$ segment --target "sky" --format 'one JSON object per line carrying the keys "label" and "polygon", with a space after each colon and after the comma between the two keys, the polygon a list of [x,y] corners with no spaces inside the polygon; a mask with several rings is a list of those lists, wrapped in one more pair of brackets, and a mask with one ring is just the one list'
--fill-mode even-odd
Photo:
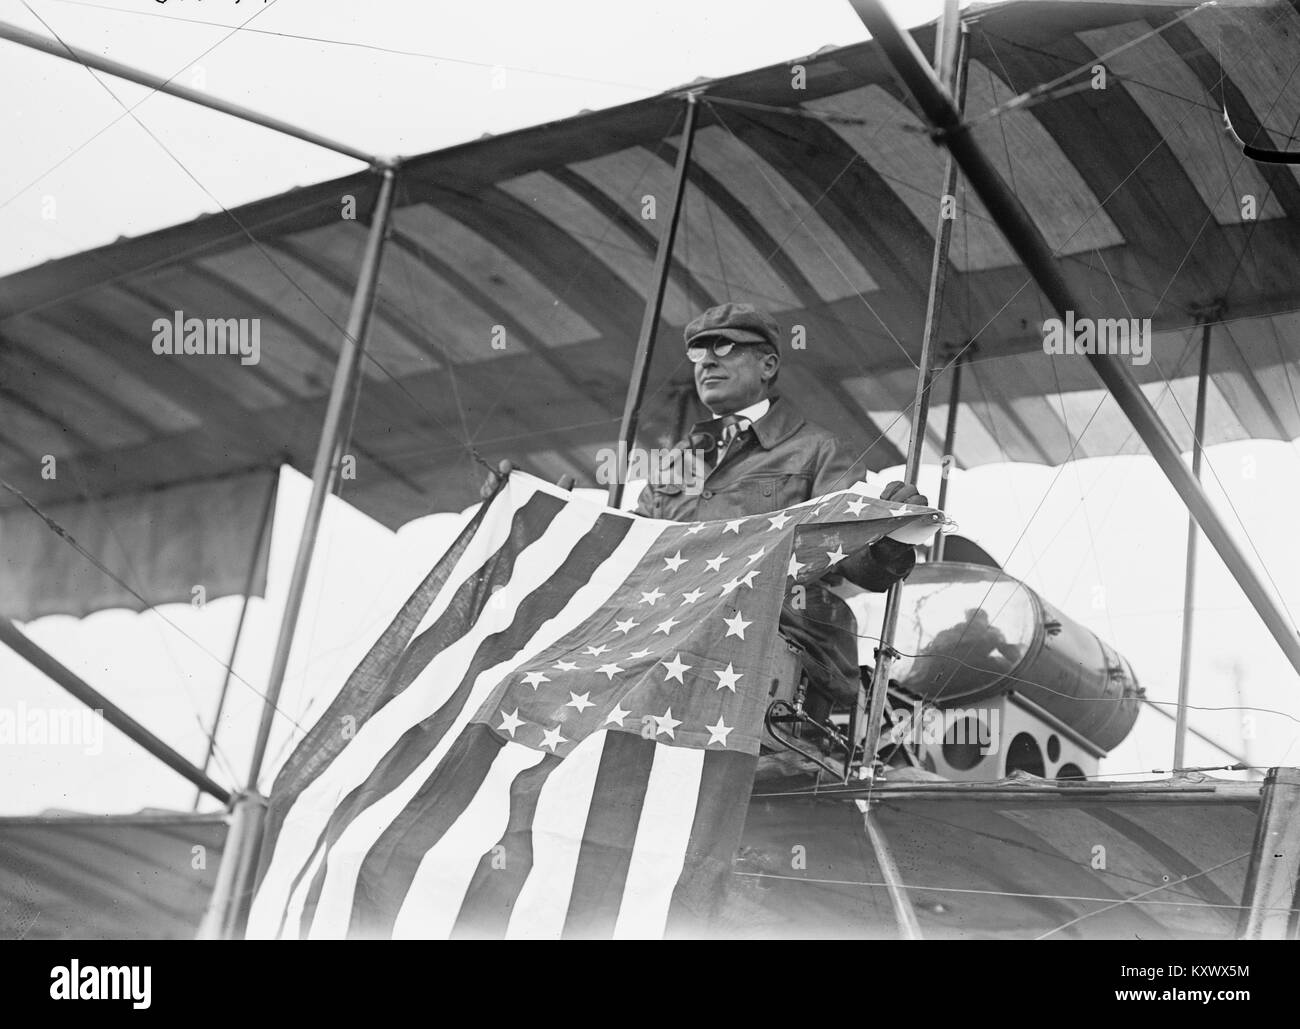
{"label": "sky", "polygon": [[[100,4],[71,0],[0,0],[0,20],[67,41],[382,154],[412,154],[657,93],[700,77],[725,75],[862,40],[866,34],[847,2],[677,2],[629,6],[589,2],[444,4],[205,0],[125,0]],[[0,274],[358,169],[355,161],[203,109],[0,41],[0,137],[9,141],[0,174]],[[1176,694],[1187,514],[1151,460],[1127,457],[1079,461],[1063,468],[1001,464],[954,473],[948,514],[972,537],[1058,607],[1111,642],[1132,661],[1150,697],[1170,701]],[[261,786],[268,787],[275,769],[463,522],[464,513],[433,514],[392,533],[338,500],[329,500],[282,702],[291,719],[277,719]],[[143,612],[103,611],[82,619],[54,616],[24,626],[31,637],[184,754],[200,763],[240,602],[234,597]],[[1193,673],[1193,723],[1257,765],[1300,763],[1300,706],[1293,672],[1210,547],[1202,542]],[[110,728],[98,743],[0,746],[0,814],[32,813],[53,808],[100,812],[191,807],[195,789]],[[1291,525],[1300,494],[1300,453],[1294,444],[1250,440],[1208,450],[1206,486],[1280,589],[1290,610],[1300,612],[1300,559]],[[251,601],[212,774],[225,784],[243,781],[308,493],[304,477],[285,469],[273,532],[268,597]],[[1149,711],[1102,769],[1128,779],[1170,768],[1173,722]],[[0,707],[75,711],[76,703],[15,656],[0,649]],[[908,24],[930,19],[938,3],[892,4]],[[1217,766],[1229,759],[1212,747],[1191,743],[1189,762]],[[936,469],[926,468],[920,486],[934,499]],[[1099,417],[1122,417],[1110,404]]]}

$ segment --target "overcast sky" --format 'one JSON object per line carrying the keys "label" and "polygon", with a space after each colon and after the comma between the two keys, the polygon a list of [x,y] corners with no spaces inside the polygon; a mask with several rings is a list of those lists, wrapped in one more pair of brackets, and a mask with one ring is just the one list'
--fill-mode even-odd
{"label": "overcast sky", "polygon": [[[724,75],[862,40],[866,34],[845,0],[641,3],[344,3],[339,0],[169,0],[92,4],[74,0],[0,0],[0,18],[189,84],[382,154],[411,154],[653,94],[703,76]],[[358,169],[350,159],[145,90],[0,41],[0,137],[8,141],[0,173],[0,274]],[[1176,692],[1186,514],[1149,459],[1118,458],[1083,461],[1062,469],[1001,465],[956,474],[949,510],[964,531],[1073,617],[1114,643],[1133,663],[1152,697],[1170,700]],[[199,760],[239,602],[227,597],[199,611],[177,604],[141,614],[107,610],[84,619],[47,617],[25,627],[36,640],[185,754]],[[283,701],[299,726],[307,727],[456,529],[460,514],[431,515],[394,534],[334,500],[330,501]],[[1191,721],[1261,764],[1300,763],[1296,678],[1210,548],[1202,545],[1193,701],[1224,710],[1196,712]],[[55,807],[92,811],[188,806],[194,790],[110,729],[100,755],[53,747],[0,747],[0,813],[24,813]],[[1250,442],[1212,448],[1204,475],[1213,494],[1226,489],[1250,539],[1293,611],[1300,611],[1300,560],[1292,527],[1300,490],[1300,454],[1292,443]],[[306,498],[306,480],[286,471],[273,536],[269,598],[254,601],[236,670],[259,690],[264,684]],[[215,776],[228,784],[246,769],[259,701],[247,684],[234,683]],[[1170,767],[1171,722],[1146,713],[1132,737],[1105,764],[1110,773],[1143,773]],[[0,706],[76,704],[7,651],[0,651]],[[283,720],[277,724],[265,786],[299,730]],[[893,4],[913,24],[934,16],[938,3]],[[1209,747],[1191,746],[1191,761],[1221,765],[1225,757]],[[1282,710],[1292,716],[1236,710],[1241,706]],[[931,469],[921,485],[935,496]],[[1109,403],[1099,417],[1121,418]]]}

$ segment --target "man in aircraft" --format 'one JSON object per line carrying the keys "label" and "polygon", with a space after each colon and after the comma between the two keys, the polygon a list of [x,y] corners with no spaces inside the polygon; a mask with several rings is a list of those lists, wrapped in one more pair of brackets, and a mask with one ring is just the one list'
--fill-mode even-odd
{"label": "man in aircraft", "polygon": [[[855,450],[804,417],[774,390],[781,366],[780,329],[768,315],[748,303],[727,303],[706,310],[685,327],[686,355],[693,365],[697,396],[714,417],[694,425],[688,437],[673,448],[673,466],[687,473],[652,475],[634,508],[637,515],[679,521],[717,520],[769,513],[849,486],[866,473]],[[855,621],[846,603],[823,585],[829,577],[806,587],[801,610],[787,597],[780,624],[781,633],[804,648],[803,665],[811,688],[840,704],[853,702],[859,690],[859,671]],[[885,538],[838,564],[837,575],[869,591],[882,592],[913,569],[915,558],[913,547]],[[910,484],[890,482],[881,493],[881,499],[924,506],[929,501]],[[494,472],[483,485],[483,497],[489,495],[498,478]],[[512,465],[503,460],[499,474],[508,474]],[[559,485],[571,488],[572,480],[567,476]]]}

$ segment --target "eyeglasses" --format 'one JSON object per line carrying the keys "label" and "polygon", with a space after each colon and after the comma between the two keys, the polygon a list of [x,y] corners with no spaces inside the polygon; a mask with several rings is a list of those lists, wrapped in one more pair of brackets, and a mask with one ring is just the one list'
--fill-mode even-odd
{"label": "eyeglasses", "polygon": [[736,346],[749,346],[762,345],[758,341],[748,342],[738,342],[719,337],[710,339],[705,343],[697,343],[687,346],[687,359],[696,365],[703,361],[710,350],[717,358],[726,357]]}

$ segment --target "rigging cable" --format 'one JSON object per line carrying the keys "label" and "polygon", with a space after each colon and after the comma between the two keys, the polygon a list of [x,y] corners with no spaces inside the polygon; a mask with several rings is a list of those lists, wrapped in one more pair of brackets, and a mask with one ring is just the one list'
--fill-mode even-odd
{"label": "rigging cable", "polygon": [[[48,526],[57,535],[68,543],[99,570],[140,601],[144,608],[161,618],[189,640],[224,669],[228,669],[232,675],[265,701],[268,697],[231,668],[222,658],[211,652],[185,630],[162,614],[160,610],[138,593],[126,582],[77,541],[74,536],[24,494],[1,476],[0,487],[12,494]],[[289,715],[277,707],[277,712],[292,721]]]}
{"label": "rigging cable", "polygon": [[[127,116],[131,112],[158,92],[158,88],[149,88],[147,93],[123,113],[104,126],[15,193],[0,203],[1,210],[34,186]],[[225,35],[165,79],[164,84],[169,84],[183,72],[242,30],[251,22],[275,5],[279,0],[264,0],[264,5]],[[59,42],[66,47],[61,38]],[[39,21],[46,23],[36,15]]]}

